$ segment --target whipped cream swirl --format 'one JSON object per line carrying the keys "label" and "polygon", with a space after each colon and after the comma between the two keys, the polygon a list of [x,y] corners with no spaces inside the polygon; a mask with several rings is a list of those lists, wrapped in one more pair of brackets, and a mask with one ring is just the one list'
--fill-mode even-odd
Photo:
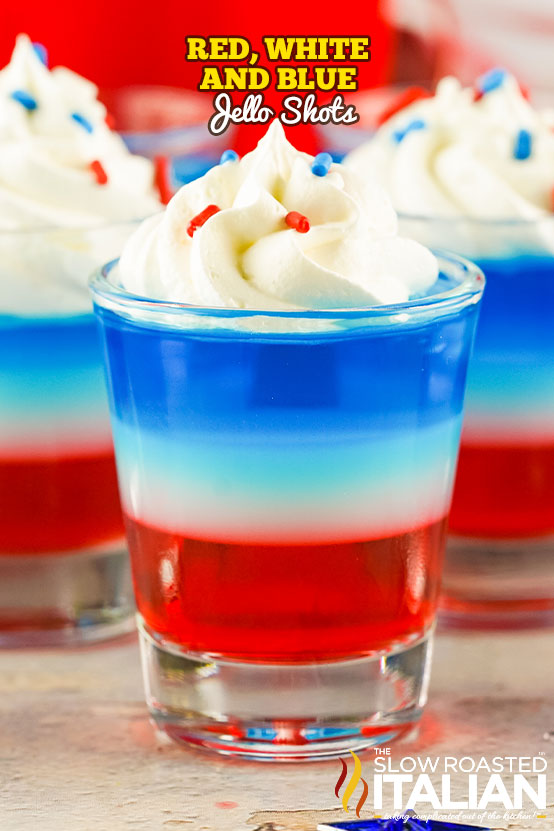
{"label": "whipped cream swirl", "polygon": [[106,221],[142,218],[160,209],[160,205],[153,186],[153,166],[148,160],[129,153],[120,137],[111,131],[105,122],[106,110],[98,100],[96,86],[68,69],[59,67],[49,70],[26,35],[19,35],[10,63],[0,73],[0,231],[44,227],[86,227]]}
{"label": "whipped cream swirl", "polygon": [[[333,164],[323,177],[312,172],[313,157],[296,150],[287,140],[280,122],[275,120],[255,150],[239,160],[228,161],[211,169],[204,177],[180,188],[163,213],[145,221],[127,243],[117,271],[122,286],[134,294],[196,305],[267,310],[347,308],[402,302],[426,292],[437,281],[438,263],[430,251],[414,241],[397,237],[397,217],[385,193],[341,166]],[[307,233],[288,226],[286,219],[290,212],[300,213],[310,223]],[[209,205],[218,208],[202,225],[194,223]]]}
{"label": "whipped cream swirl", "polygon": [[384,123],[371,140],[351,153],[345,163],[348,170],[378,183],[387,190],[397,211],[404,214],[437,217],[471,217],[483,219],[541,219],[553,212],[552,190],[554,183],[554,115],[552,111],[539,112],[532,107],[515,78],[503,70],[493,70],[477,81],[475,88],[464,88],[454,77],[447,77],[438,83],[435,96],[420,99],[402,109]]}

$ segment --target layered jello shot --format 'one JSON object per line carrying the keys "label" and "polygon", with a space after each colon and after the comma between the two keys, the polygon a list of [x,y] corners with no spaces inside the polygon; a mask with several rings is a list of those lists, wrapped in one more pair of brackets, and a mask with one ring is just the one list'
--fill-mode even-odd
{"label": "layered jello shot", "polygon": [[468,381],[467,404],[451,519],[443,603],[449,620],[463,624],[510,626],[550,622],[554,619],[554,143],[554,112],[536,112],[516,78],[497,68],[478,79],[473,88],[464,88],[453,78],[443,78],[432,97],[424,93],[404,94],[405,108],[401,99],[372,141],[354,152],[346,163],[351,171],[386,187],[400,216],[402,230],[429,245],[444,245],[476,260],[486,274],[487,284]]}
{"label": "layered jello shot", "polygon": [[392,739],[416,725],[426,696],[430,642],[439,588],[444,539],[458,445],[466,370],[483,282],[479,269],[449,254],[437,257],[420,244],[396,235],[396,217],[385,194],[332,163],[326,154],[314,158],[293,148],[276,120],[256,149],[241,159],[228,152],[219,166],[177,192],[164,213],[145,222],[128,242],[119,262],[104,267],[91,283],[104,343],[118,471],[137,600],[148,705],[156,723],[174,739],[230,754],[281,759],[326,756]]}
{"label": "layered jello shot", "polygon": [[128,153],[120,138],[107,127],[105,108],[98,102],[94,85],[65,68],[48,69],[45,49],[20,35],[10,62],[0,73],[0,645],[80,643],[117,634],[132,626],[133,604],[113,454],[99,340],[87,288],[87,276],[108,257],[117,256],[138,220],[161,208],[154,190],[152,163]]}

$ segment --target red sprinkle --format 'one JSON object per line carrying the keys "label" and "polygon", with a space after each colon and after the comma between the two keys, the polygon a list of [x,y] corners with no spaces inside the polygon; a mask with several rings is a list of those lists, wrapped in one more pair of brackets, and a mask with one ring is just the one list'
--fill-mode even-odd
{"label": "red sprinkle", "polygon": [[166,205],[171,199],[173,195],[170,178],[170,162],[168,157],[164,156],[156,156],[154,160],[155,169],[154,180],[155,187],[157,188],[162,204]]}
{"label": "red sprinkle", "polygon": [[484,97],[484,94],[480,89],[476,88],[474,90],[473,97],[473,101],[476,102],[480,100]]}
{"label": "red sprinkle", "polygon": [[307,233],[310,229],[310,224],[307,217],[295,211],[290,211],[285,217],[285,222],[290,228],[295,229],[299,233]]}
{"label": "red sprinkle", "polygon": [[525,85],[524,85],[520,82],[518,82],[519,87],[521,95],[525,100],[529,101],[531,96],[529,88]]}
{"label": "red sprinkle", "polygon": [[100,161],[98,160],[94,160],[89,164],[90,169],[95,176],[96,180],[99,185],[105,185],[108,181],[108,177]]}
{"label": "red sprinkle", "polygon": [[193,218],[189,223],[187,230],[188,235],[192,237],[197,229],[205,224],[208,219],[220,211],[219,207],[213,204],[211,204]]}
{"label": "red sprinkle", "polygon": [[377,120],[377,125],[380,126],[395,114],[416,101],[422,99],[432,97],[432,93],[422,87],[416,86],[410,86],[404,90],[396,97],[392,101],[379,116]]}

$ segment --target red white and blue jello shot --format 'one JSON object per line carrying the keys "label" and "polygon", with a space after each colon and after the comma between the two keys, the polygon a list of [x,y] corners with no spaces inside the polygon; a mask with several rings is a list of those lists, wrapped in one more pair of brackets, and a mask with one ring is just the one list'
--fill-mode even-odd
{"label": "red white and blue jello shot", "polygon": [[497,68],[478,79],[473,88],[463,88],[453,77],[441,80],[433,97],[417,91],[403,95],[409,106],[395,108],[370,143],[354,152],[347,163],[351,170],[386,187],[400,216],[402,230],[428,245],[447,247],[475,260],[485,272],[487,284],[469,375],[464,428],[450,524],[451,535],[444,578],[444,604],[448,619],[463,625],[519,625],[552,622],[554,611],[554,112],[537,112],[514,77]]}
{"label": "red white and blue jello shot", "polygon": [[48,69],[45,49],[20,35],[10,62],[0,73],[0,645],[76,643],[106,637],[131,627],[133,608],[98,335],[87,289],[88,275],[107,257],[117,256],[136,224],[130,220],[147,216],[161,208],[154,191],[152,163],[129,154],[120,139],[107,127],[105,108],[96,100],[97,87],[65,68]]}
{"label": "red white and blue jello shot", "polygon": [[484,279],[477,268],[452,256],[436,257],[420,244],[396,235],[396,216],[384,194],[334,164],[326,153],[314,158],[291,147],[277,120],[255,150],[241,159],[229,151],[215,169],[178,191],[163,213],[145,222],[127,244],[120,262],[106,267],[91,282],[107,365],[116,456],[136,593],[149,709],[160,726],[175,739],[228,753],[271,758],[311,758],[387,741],[412,728],[425,701],[429,649],[441,573],[443,547],[460,431],[466,368]]}

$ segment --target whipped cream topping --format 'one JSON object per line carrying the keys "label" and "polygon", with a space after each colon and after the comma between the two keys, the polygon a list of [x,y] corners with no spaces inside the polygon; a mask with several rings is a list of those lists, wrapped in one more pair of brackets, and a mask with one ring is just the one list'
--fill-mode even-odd
{"label": "whipped cream topping", "polygon": [[[205,176],[179,189],[164,212],[145,221],[127,243],[118,267],[118,280],[125,289],[139,296],[206,306],[276,310],[347,308],[402,302],[426,292],[439,276],[437,262],[431,252],[416,242],[398,237],[396,214],[383,190],[367,183],[347,169],[334,163],[324,176],[313,172],[314,158],[297,150],[287,141],[281,123],[275,119],[256,149],[239,160],[232,159],[211,169]],[[310,224],[307,231],[289,226],[291,211],[301,215]],[[200,225],[208,207],[211,215]]]}
{"label": "whipped cream topping", "polygon": [[153,186],[153,166],[149,160],[130,154],[119,136],[110,130],[105,122],[106,110],[98,100],[96,86],[68,69],[60,67],[49,70],[27,36],[21,34],[17,39],[11,61],[0,73],[0,230],[52,227],[86,227],[106,221],[142,218],[158,210],[160,205]]}
{"label": "whipped cream topping", "polygon": [[420,99],[402,109],[385,122],[370,141],[351,153],[345,163],[348,170],[378,183],[388,191],[397,212],[422,216],[533,220],[547,216],[553,211],[552,190],[554,183],[554,112],[537,112],[527,100],[515,78],[503,70],[493,70],[477,81],[476,88],[464,88],[454,77],[447,77],[438,83],[435,96]]}

